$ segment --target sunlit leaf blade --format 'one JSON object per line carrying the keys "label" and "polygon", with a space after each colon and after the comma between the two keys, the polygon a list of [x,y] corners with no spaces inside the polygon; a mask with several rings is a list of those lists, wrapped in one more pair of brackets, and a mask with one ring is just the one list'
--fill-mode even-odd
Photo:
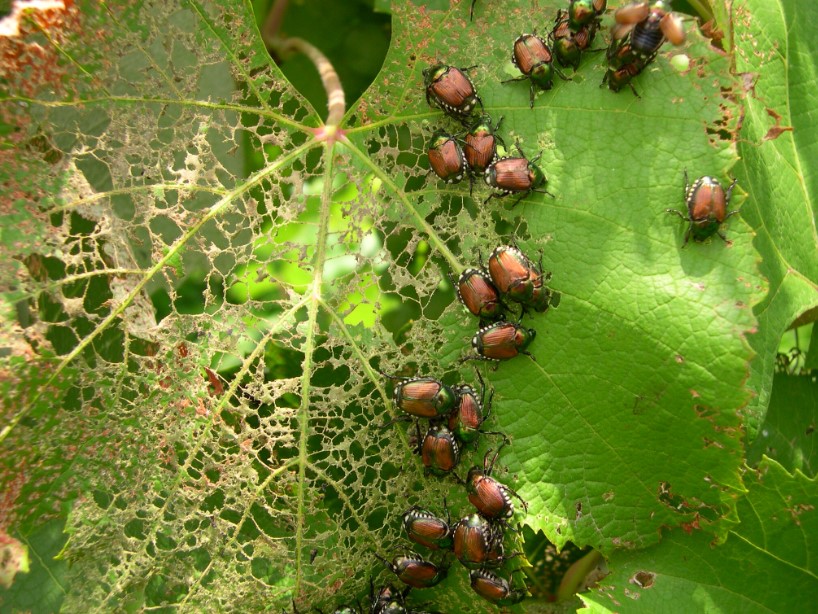
{"label": "sunlit leaf blade", "polygon": [[[388,211],[397,222],[418,228],[418,217],[434,229],[432,244],[445,259],[450,249],[455,261],[442,266],[473,265],[499,242],[517,241],[534,257],[541,248],[563,302],[551,314],[527,316],[524,323],[538,331],[531,349],[538,362],[519,357],[488,376],[494,384],[497,425],[515,441],[502,455],[512,468],[505,478],[530,503],[526,521],[560,545],[568,540],[605,549],[644,546],[658,540],[660,527],[692,521],[697,516],[712,523],[732,508],[734,495],[740,491],[741,435],[738,413],[750,397],[743,387],[750,351],[743,336],[755,327],[750,307],[764,295],[745,223],[733,217],[727,230],[731,245],[718,239],[682,247],[683,227],[663,210],[683,207],[684,169],[694,178],[708,173],[727,181],[736,150],[717,133],[737,129],[735,99],[722,96],[738,85],[728,76],[728,61],[691,30],[687,48],[696,69],[677,75],[668,63],[670,48],[635,83],[643,98],[637,100],[629,90],[615,94],[599,87],[604,72],[602,55],[589,55],[571,83],[557,79],[552,91],[540,94],[530,111],[527,83],[498,84],[516,73],[507,60],[514,37],[542,21],[533,13],[486,5],[487,18],[468,27],[459,5],[446,14],[406,10],[395,40],[408,51],[387,59],[382,88],[403,100],[376,113],[368,106],[364,119],[377,120],[397,107],[413,137],[411,154],[386,152],[384,183],[393,182],[394,204]],[[499,201],[479,204],[488,192],[476,186],[475,206],[465,196],[468,186],[451,188],[422,177],[425,169],[413,167],[435,126],[458,127],[424,102],[421,70],[436,60],[460,66],[479,65],[472,75],[489,113],[505,116],[502,133],[509,145],[517,137],[529,156],[543,150],[542,164],[556,198],[535,194],[511,211]],[[444,318],[445,330],[418,321],[412,333],[434,343],[446,336],[442,359],[448,365],[465,353],[477,325],[455,304]],[[387,129],[395,144],[405,141],[405,127]]]}
{"label": "sunlit leaf blade", "polygon": [[[741,164],[736,169],[740,182],[749,195],[742,214],[756,232],[754,244],[762,256],[762,272],[770,282],[770,292],[765,301],[754,308],[759,320],[759,332],[750,339],[757,356],[753,362],[749,384],[758,394],[747,409],[748,431],[751,439],[757,434],[770,398],[774,365],[770,355],[775,353],[782,334],[795,320],[818,305],[818,211],[816,205],[818,174],[815,165],[818,143],[814,81],[818,48],[809,26],[818,16],[818,6],[791,0],[745,0],[734,4],[736,68],[744,79],[747,95],[740,145]],[[814,311],[808,319],[815,320]]]}
{"label": "sunlit leaf blade", "polygon": [[815,480],[807,478],[799,471],[790,474],[772,459],[763,459],[757,472],[749,472],[746,477],[748,492],[737,508],[741,524],[731,530],[725,543],[716,547],[708,534],[698,531],[689,534],[676,530],[666,535],[661,544],[640,552],[617,554],[609,560],[612,573],[602,581],[599,589],[582,597],[588,607],[582,612],[674,612],[709,611],[760,613],[798,611],[818,597],[818,569],[814,536],[818,530],[818,499]]}

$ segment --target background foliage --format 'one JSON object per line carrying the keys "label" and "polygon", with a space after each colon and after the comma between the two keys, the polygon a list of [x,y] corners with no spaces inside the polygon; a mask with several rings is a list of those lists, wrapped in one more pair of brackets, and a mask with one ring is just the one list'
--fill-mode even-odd
{"label": "background foliage", "polygon": [[[4,609],[37,611],[181,608],[242,611],[322,608],[366,599],[369,578],[390,580],[372,553],[388,556],[406,548],[399,529],[399,514],[412,502],[437,507],[445,493],[456,517],[470,510],[460,486],[424,476],[406,427],[380,428],[392,415],[389,386],[376,369],[474,382],[473,367],[458,365],[477,326],[454,300],[448,277],[507,241],[542,257],[562,298],[558,308],[525,321],[537,331],[532,361],[523,357],[482,372],[496,392],[492,427],[510,436],[499,475],[528,501],[528,513],[518,515],[528,556],[531,599],[513,609],[539,609],[554,592],[545,564],[556,548],[594,548],[605,555],[610,575],[581,600],[592,611],[680,610],[791,611],[818,595],[815,561],[815,368],[818,347],[801,328],[799,355],[784,334],[793,323],[811,322],[818,306],[813,111],[814,38],[806,30],[816,10],[797,2],[749,0],[713,7],[726,51],[717,50],[688,22],[688,41],[682,49],[666,49],[635,83],[642,97],[600,89],[605,54],[589,54],[571,81],[558,81],[528,109],[528,84],[499,85],[517,73],[508,59],[511,41],[522,31],[547,31],[560,2],[478,2],[473,24],[465,2],[431,6],[393,3],[391,43],[379,75],[347,112],[338,143],[319,139],[323,100],[311,105],[293,86],[312,66],[272,62],[257,32],[265,2],[179,2],[79,2],[67,10],[27,14],[18,35],[3,40],[2,157],[3,411],[0,435],[3,537],[28,551],[32,568],[0,593]],[[421,69],[436,61],[470,67],[488,112],[504,118],[502,135],[540,158],[555,197],[533,194],[517,206],[486,198],[485,186],[445,186],[426,176],[425,143],[435,127],[458,128],[423,100]],[[681,207],[684,169],[694,176],[739,177],[726,243],[683,244],[681,223],[663,210]],[[351,12],[336,19],[308,17],[312,28],[299,34],[354,60],[338,68],[347,86],[379,56],[362,42],[386,22],[357,23]],[[411,595],[445,612],[495,609],[474,600],[461,567],[439,587]],[[498,442],[487,437],[463,457],[461,473]],[[357,34],[341,43],[326,33],[343,21]],[[678,73],[668,60],[679,52],[690,56],[691,69]]]}

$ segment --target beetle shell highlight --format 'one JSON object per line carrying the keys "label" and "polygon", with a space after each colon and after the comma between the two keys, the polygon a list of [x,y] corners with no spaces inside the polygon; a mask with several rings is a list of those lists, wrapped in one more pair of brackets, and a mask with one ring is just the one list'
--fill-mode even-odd
{"label": "beetle shell highlight", "polygon": [[463,150],[453,136],[439,131],[432,136],[428,150],[428,155],[430,167],[438,177],[447,183],[458,183],[464,178],[466,171],[466,157]]}
{"label": "beetle shell highlight", "polygon": [[501,294],[509,296],[512,300],[531,307],[540,312],[544,311],[550,306],[551,292],[544,283],[550,278],[550,274],[544,276],[540,266],[536,265],[517,248],[508,246],[498,246],[492,253],[488,262],[489,273],[493,282]]}
{"label": "beetle shell highlight", "polygon": [[457,294],[459,299],[468,310],[475,316],[491,320],[496,319],[502,315],[502,305],[499,292],[486,271],[475,269],[466,269],[457,280]]}
{"label": "beetle shell highlight", "polygon": [[447,114],[458,119],[462,119],[472,114],[478,103],[482,104],[471,81],[464,70],[451,66],[437,64],[423,71],[427,103],[436,105]]}
{"label": "beetle shell highlight", "polygon": [[496,128],[492,129],[490,118],[486,116],[472,126],[465,138],[465,144],[464,153],[468,164],[473,173],[483,173],[490,164],[496,160],[498,138],[494,133],[503,121],[501,116]]}
{"label": "beetle shell highlight", "polygon": [[542,64],[550,64],[552,61],[552,53],[545,40],[535,34],[525,33],[518,37],[514,42],[513,49],[512,61],[515,65],[524,75],[529,76]]}
{"label": "beetle shell highlight", "polygon": [[489,360],[508,360],[524,352],[525,348],[532,342],[536,335],[536,331],[532,329],[527,329],[515,322],[500,322],[483,328],[472,338],[472,346],[479,355]]}
{"label": "beetle shell highlight", "polygon": [[687,174],[685,174],[685,200],[688,211],[687,217],[676,211],[678,215],[691,223],[685,236],[685,245],[691,236],[698,242],[702,242],[714,234],[718,234],[722,239],[726,240],[725,236],[719,232],[720,225],[731,215],[738,211],[728,212],[728,207],[732,192],[736,182],[735,178],[726,191],[716,177],[704,176],[698,179],[691,185],[687,181]]}
{"label": "beetle shell highlight", "polygon": [[448,427],[461,442],[468,443],[475,441],[479,435],[479,428],[485,420],[483,412],[483,405],[472,386],[463,385],[457,389],[459,400],[449,417]]}
{"label": "beetle shell highlight", "polygon": [[445,426],[431,426],[424,437],[421,447],[421,455],[424,466],[432,473],[440,476],[449,473],[457,466],[460,456],[460,450],[453,433]]}
{"label": "beetle shell highlight", "polygon": [[469,501],[475,506],[482,515],[488,519],[493,520],[513,517],[514,507],[507,487],[485,473],[483,469],[475,466],[470,469],[466,482]]}
{"label": "beetle shell highlight", "polygon": [[470,571],[470,582],[472,588],[477,594],[498,606],[507,606],[516,604],[523,600],[526,596],[526,591],[518,589],[511,589],[508,581],[498,576],[487,570],[480,569]]}
{"label": "beetle shell highlight", "polygon": [[505,194],[531,191],[547,182],[545,175],[539,167],[524,157],[506,157],[498,160],[487,168],[485,174],[485,181],[491,187],[499,189]]}
{"label": "beetle shell highlight", "polygon": [[476,569],[484,567],[496,567],[502,564],[504,552],[502,541],[502,533],[487,520],[478,514],[474,514],[461,520],[457,525],[454,532],[454,553],[458,560],[469,569]]}
{"label": "beetle shell highlight", "polygon": [[724,189],[716,178],[709,176],[705,176],[696,180],[693,185],[688,188],[686,198],[686,203],[690,217],[695,222],[710,220],[714,220],[720,223],[726,219],[728,199]]}
{"label": "beetle shell highlight", "polygon": [[395,387],[393,393],[394,402],[397,408],[410,415],[423,418],[433,418],[447,414],[453,406],[456,400],[456,396],[450,388],[437,379],[426,377],[422,377],[400,381]]}
{"label": "beetle shell highlight", "polygon": [[433,550],[447,550],[452,548],[452,530],[449,523],[426,510],[417,506],[413,506],[403,514],[403,525],[410,540]]}
{"label": "beetle shell highlight", "polygon": [[404,583],[414,588],[426,588],[434,586],[440,582],[447,576],[448,568],[439,567],[433,563],[427,561],[416,555],[410,556],[398,556],[390,563],[384,560],[385,565]]}
{"label": "beetle shell highlight", "polygon": [[570,26],[575,31],[594,22],[605,12],[607,5],[607,0],[570,0],[569,7],[567,12]]}

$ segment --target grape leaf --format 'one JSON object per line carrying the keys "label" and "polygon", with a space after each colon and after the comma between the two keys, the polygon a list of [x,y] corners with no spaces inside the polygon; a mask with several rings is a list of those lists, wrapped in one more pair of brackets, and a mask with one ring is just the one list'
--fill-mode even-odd
{"label": "grape leaf", "polygon": [[[4,476],[13,476],[21,459],[35,493],[59,492],[49,513],[70,502],[66,610],[174,607],[249,610],[330,607],[366,598],[368,581],[394,581],[375,558],[407,549],[400,533],[400,513],[413,502],[436,508],[445,494],[457,518],[470,510],[461,486],[423,476],[409,429],[381,426],[393,416],[389,383],[376,372],[434,374],[454,383],[474,376],[458,363],[477,327],[455,302],[446,278],[501,243],[514,241],[535,258],[540,249],[562,299],[558,309],[523,320],[538,332],[531,353],[484,373],[496,391],[492,426],[511,437],[496,474],[529,502],[520,519],[561,545],[571,541],[610,552],[655,544],[663,527],[695,522],[721,535],[741,490],[742,434],[739,411],[751,397],[744,384],[752,352],[744,337],[757,326],[751,308],[765,293],[749,228],[739,216],[725,227],[731,243],[682,244],[683,227],[664,208],[682,208],[684,172],[728,179],[741,107],[728,59],[692,30],[683,50],[666,49],[634,83],[642,98],[601,88],[605,54],[588,53],[572,81],[558,80],[528,108],[528,83],[499,84],[518,74],[507,58],[519,32],[548,28],[559,3],[481,3],[473,24],[465,1],[443,11],[393,4],[393,42],[376,83],[348,113],[333,144],[316,111],[287,83],[260,40],[248,1],[117,4],[82,2],[48,22],[32,16],[20,37],[3,43],[18,64],[3,86],[0,120],[6,127],[1,200],[17,231],[3,234],[4,266],[15,283],[6,295],[12,359],[27,364],[6,397],[24,400],[3,410],[2,453]],[[515,141],[546,170],[554,197],[532,193],[514,208],[504,201],[484,203],[485,186],[444,186],[426,175],[425,145],[434,128],[461,129],[424,101],[422,70],[435,61],[470,67],[487,111],[505,118],[501,132],[510,150]],[[467,599],[476,612],[493,607],[473,600],[465,573],[459,568],[433,593],[436,607],[452,612]],[[461,465],[477,464],[498,441],[485,437],[478,450],[466,449]],[[11,524],[21,524],[38,502],[16,499]],[[679,74],[668,60],[682,51],[690,56],[692,69]],[[248,169],[248,150],[263,159]]]}
{"label": "grape leaf", "polygon": [[814,73],[817,54],[814,41],[805,28],[818,15],[817,8],[789,0],[762,1],[746,0],[735,4],[736,69],[741,73],[747,90],[746,107],[739,146],[741,161],[735,173],[749,195],[742,214],[757,234],[754,244],[762,256],[761,272],[769,279],[770,290],[765,300],[753,307],[760,323],[758,333],[749,338],[757,356],[753,361],[748,384],[758,393],[746,410],[749,439],[756,437],[769,402],[775,363],[770,358],[785,330],[800,317],[801,324],[814,320],[818,303],[818,244],[816,198],[818,177],[813,164],[818,133],[813,118],[816,97],[809,84]]}
{"label": "grape leaf", "polygon": [[757,437],[748,448],[747,453],[748,464],[754,466],[761,461],[764,455],[774,459],[789,471],[799,470],[808,476],[814,477],[818,468],[815,427],[818,420],[818,386],[812,377],[781,374],[776,374],[766,418]]}
{"label": "grape leaf", "polygon": [[792,475],[772,459],[764,458],[758,470],[747,473],[748,494],[737,506],[741,524],[731,530],[725,544],[714,546],[706,533],[696,531],[689,535],[677,529],[666,535],[661,544],[641,552],[620,552],[609,560],[613,573],[604,579],[598,590],[582,596],[588,607],[583,612],[609,612],[616,611],[643,612],[738,611],[750,613],[798,611],[818,597],[818,568],[816,564],[814,535],[818,527],[816,483],[797,470]]}

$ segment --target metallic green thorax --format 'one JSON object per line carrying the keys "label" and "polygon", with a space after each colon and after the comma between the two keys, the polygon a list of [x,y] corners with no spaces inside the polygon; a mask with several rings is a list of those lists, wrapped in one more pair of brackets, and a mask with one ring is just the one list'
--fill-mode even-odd
{"label": "metallic green thorax", "polygon": [[553,81],[553,71],[551,62],[544,62],[535,66],[530,73],[529,77],[533,83],[543,89],[550,89]]}

